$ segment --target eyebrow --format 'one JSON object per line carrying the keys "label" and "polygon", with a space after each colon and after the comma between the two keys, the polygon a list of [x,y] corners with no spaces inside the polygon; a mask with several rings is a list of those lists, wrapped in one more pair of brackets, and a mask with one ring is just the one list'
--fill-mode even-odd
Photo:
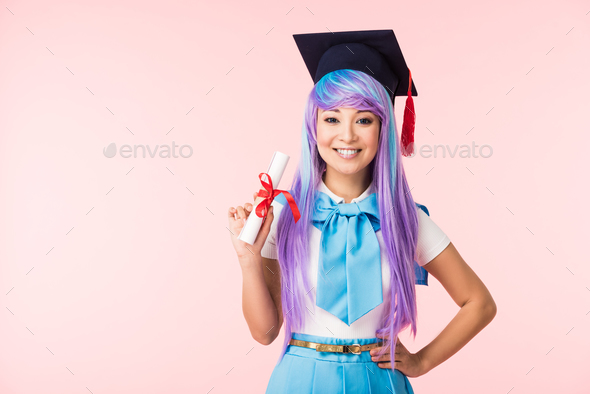
{"label": "eyebrow", "polygon": [[[331,110],[326,110],[322,112],[335,112],[339,113],[340,112],[339,109],[335,108],[337,109]],[[371,112],[372,111],[366,110],[359,110],[355,113]]]}

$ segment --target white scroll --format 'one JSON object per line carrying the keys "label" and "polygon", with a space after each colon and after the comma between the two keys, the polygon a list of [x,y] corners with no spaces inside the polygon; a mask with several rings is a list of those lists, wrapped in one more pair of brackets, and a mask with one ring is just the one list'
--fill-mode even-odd
{"label": "white scroll", "polygon": [[[256,209],[257,207],[263,199],[263,197],[257,197],[253,205],[253,209],[250,213],[247,220],[238,237],[241,240],[251,245],[255,242],[257,236],[263,223],[263,218],[258,217],[256,214]],[[265,172],[271,177],[273,185],[273,189],[277,189],[290,157],[282,152],[275,151],[272,158],[268,170]],[[268,176],[262,175],[262,181],[269,182]]]}

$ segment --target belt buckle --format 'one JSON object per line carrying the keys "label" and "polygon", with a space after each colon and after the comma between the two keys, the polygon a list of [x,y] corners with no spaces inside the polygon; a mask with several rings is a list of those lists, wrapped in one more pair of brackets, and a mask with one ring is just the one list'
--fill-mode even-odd
{"label": "belt buckle", "polygon": [[[361,353],[361,345],[359,344],[354,344],[350,345],[345,345],[345,348],[348,349],[347,353],[350,353],[360,355]],[[355,347],[353,351],[352,347]]]}

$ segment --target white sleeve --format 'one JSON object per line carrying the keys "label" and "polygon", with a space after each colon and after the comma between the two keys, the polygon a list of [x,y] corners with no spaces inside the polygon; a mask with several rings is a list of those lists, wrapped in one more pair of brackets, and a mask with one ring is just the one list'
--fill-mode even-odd
{"label": "white sleeve", "polygon": [[416,254],[416,262],[421,266],[422,266],[428,263],[443,251],[451,242],[449,238],[423,210],[417,207],[418,215],[419,227]]}
{"label": "white sleeve", "polygon": [[278,259],[278,255],[276,243],[275,241],[276,239],[277,226],[279,218],[283,205],[274,199],[270,206],[274,206],[273,212],[274,216],[273,220],[271,224],[270,230],[264,245],[261,250],[261,256],[270,259]]}

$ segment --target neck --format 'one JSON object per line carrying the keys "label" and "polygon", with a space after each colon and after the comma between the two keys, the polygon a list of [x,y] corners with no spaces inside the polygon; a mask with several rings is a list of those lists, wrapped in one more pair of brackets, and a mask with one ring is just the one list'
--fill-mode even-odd
{"label": "neck", "polygon": [[327,171],[323,173],[322,178],[326,186],[335,194],[344,198],[344,203],[350,203],[352,199],[359,197],[368,187],[371,182],[371,178],[369,174],[369,168],[367,167],[357,173],[349,175],[340,173],[333,171],[332,172],[328,166]]}

